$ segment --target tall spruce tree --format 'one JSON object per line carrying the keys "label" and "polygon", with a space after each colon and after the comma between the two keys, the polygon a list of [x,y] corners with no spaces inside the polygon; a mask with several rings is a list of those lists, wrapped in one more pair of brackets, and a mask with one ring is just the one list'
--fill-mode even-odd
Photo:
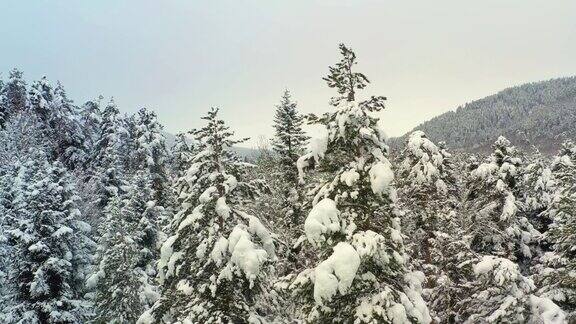
{"label": "tall spruce tree", "polygon": [[156,242],[152,236],[156,233],[150,229],[150,223],[147,218],[148,208],[154,208],[146,203],[143,192],[150,191],[139,185],[148,185],[140,182],[145,178],[138,176],[124,202],[118,195],[111,197],[104,211],[106,221],[101,224],[101,230],[102,235],[99,241],[96,270],[87,282],[88,287],[94,290],[95,314],[94,320],[98,322],[115,323],[134,323],[142,313],[154,303],[158,296],[152,281],[154,272],[150,267],[150,258],[154,255],[150,248]]}
{"label": "tall spruce tree", "polygon": [[519,190],[521,160],[517,156],[516,150],[505,137],[499,137],[493,146],[494,150],[488,160],[473,171],[467,185],[466,209],[469,213],[469,230],[472,237],[471,247],[474,251],[482,254],[500,256],[520,263],[530,261],[532,254],[529,245],[538,234],[528,220],[519,213],[518,188]]}
{"label": "tall spruce tree", "polygon": [[85,232],[88,227],[79,220],[79,212],[75,205],[79,197],[74,195],[74,189],[63,165],[58,162],[50,165],[40,154],[36,154],[35,159],[27,163],[27,180],[34,180],[24,184],[13,214],[17,225],[9,231],[10,238],[14,243],[12,259],[14,270],[11,280],[18,286],[14,297],[17,302],[4,317],[8,323],[83,323],[88,315],[87,304],[81,295],[84,291],[76,275],[85,271],[87,256],[81,254],[86,253],[84,248],[88,239]]}
{"label": "tall spruce tree", "polygon": [[328,136],[318,149],[306,154],[299,159],[298,164],[300,171],[320,161],[320,169],[333,170],[334,177],[319,185],[314,192],[313,207],[304,224],[307,239],[316,253],[316,267],[304,270],[295,278],[290,287],[303,306],[306,320],[315,323],[331,322],[354,323],[389,322],[412,322],[427,323],[431,321],[427,308],[420,294],[420,285],[424,278],[422,273],[409,273],[399,219],[394,205],[395,189],[392,184],[394,177],[391,164],[387,158],[388,148],[384,141],[384,135],[378,125],[379,119],[370,115],[383,109],[384,97],[373,97],[369,101],[356,102],[355,90],[364,88],[368,81],[365,76],[352,70],[356,62],[354,52],[340,44],[343,59],[330,69],[330,74],[326,79],[329,86],[337,89],[340,96],[332,101],[335,106],[333,111],[326,113],[321,117],[310,117],[313,121],[326,127]]}
{"label": "tall spruce tree", "polygon": [[457,286],[466,282],[470,273],[458,266],[474,257],[462,237],[463,232],[458,217],[458,190],[450,153],[431,142],[422,131],[415,131],[408,136],[405,148],[401,155],[401,160],[398,170],[398,193],[400,206],[405,210],[403,228],[409,239],[408,244],[411,255],[420,270],[426,274],[426,293],[425,298],[431,311],[439,322],[454,321],[454,305],[460,295]]}
{"label": "tall spruce tree", "polygon": [[272,142],[272,146],[279,159],[279,165],[283,172],[288,183],[296,184],[298,180],[297,175],[296,161],[303,152],[308,138],[302,129],[304,121],[304,116],[300,115],[296,108],[296,103],[292,101],[290,92],[286,90],[283,95],[280,102],[276,107],[274,122],[275,136]]}
{"label": "tall spruce tree", "polygon": [[194,155],[195,149],[195,145],[191,139],[187,138],[186,133],[179,133],[175,135],[175,140],[173,145],[170,150],[170,154],[169,163],[171,171],[172,177],[176,179],[180,178],[187,171],[190,166],[191,162],[190,162]]}
{"label": "tall spruce tree", "polygon": [[275,258],[274,247],[271,235],[258,218],[247,214],[241,210],[242,201],[253,196],[250,185],[242,181],[245,165],[239,162],[229,148],[242,141],[232,140],[233,134],[217,116],[218,110],[213,108],[204,119],[208,125],[193,132],[199,146],[190,168],[180,180],[182,190],[179,197],[181,206],[172,223],[172,234],[162,246],[159,267],[161,273],[162,295],[153,307],[140,318],[140,323],[177,322],[219,323],[228,322],[239,323],[264,321],[267,314],[258,305],[259,295],[263,290],[263,271],[269,261]]}
{"label": "tall spruce tree", "polygon": [[544,233],[546,242],[551,244],[551,251],[544,254],[541,259],[539,272],[536,277],[537,283],[541,286],[540,291],[543,295],[550,298],[560,305],[567,314],[569,322],[576,321],[576,255],[573,247],[576,242],[575,236],[576,230],[576,146],[570,141],[565,141],[558,153],[554,158],[550,167],[551,173],[549,177],[554,184],[554,192],[546,210],[541,213],[543,218],[551,221],[548,231]]}
{"label": "tall spruce tree", "polygon": [[27,106],[27,95],[26,84],[23,78],[23,73],[16,69],[12,69],[9,74],[9,79],[5,86],[3,94],[1,98],[2,105],[6,110],[6,116],[11,116],[16,114],[25,110]]}

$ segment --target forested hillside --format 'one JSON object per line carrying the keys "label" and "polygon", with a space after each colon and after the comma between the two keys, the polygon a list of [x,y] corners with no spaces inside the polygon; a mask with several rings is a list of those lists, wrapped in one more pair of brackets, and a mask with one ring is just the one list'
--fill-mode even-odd
{"label": "forested hillside", "polygon": [[[207,108],[201,119],[203,127],[175,135],[170,146],[154,111],[144,108],[132,115],[122,114],[114,101],[100,98],[78,105],[70,100],[62,84],[44,79],[27,83],[20,71],[14,70],[0,84],[0,323],[510,323],[567,323],[576,321],[576,145],[567,139],[552,160],[531,151],[522,151],[499,133],[510,134],[513,121],[533,122],[541,137],[552,138],[557,129],[574,136],[568,125],[568,107],[574,99],[575,79],[562,79],[517,87],[459,109],[454,120],[442,115],[422,127],[434,135],[430,138],[420,129],[409,134],[393,158],[381,126],[395,121],[380,120],[377,113],[385,109],[385,96],[369,94],[368,76],[356,71],[357,56],[350,48],[340,44],[340,59],[323,79],[334,94],[322,115],[301,115],[290,91],[278,95],[270,146],[262,145],[253,161],[240,158],[235,151],[247,139],[237,138],[215,108]],[[311,139],[303,130],[305,122],[326,129],[325,136]],[[452,151],[465,148],[491,148],[484,156]],[[549,106],[564,110],[554,125],[548,115]],[[463,127],[466,131],[445,139],[448,143],[434,141]]]}
{"label": "forested hillside", "polygon": [[[529,148],[533,146],[546,153],[552,153],[559,149],[560,145],[564,140],[575,138],[576,132],[576,76],[526,84],[506,89],[494,95],[468,103],[452,111],[445,113],[419,125],[415,130],[422,130],[435,141],[445,141],[450,148],[470,152],[488,152],[492,143],[501,135],[505,136],[522,148]],[[405,140],[405,135],[400,141]]]}

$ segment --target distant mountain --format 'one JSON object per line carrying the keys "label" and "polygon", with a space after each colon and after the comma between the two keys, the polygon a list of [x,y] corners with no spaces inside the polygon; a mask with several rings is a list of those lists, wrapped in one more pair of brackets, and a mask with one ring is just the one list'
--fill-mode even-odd
{"label": "distant mountain", "polygon": [[[450,149],[471,152],[485,152],[489,150],[492,143],[501,135],[507,137],[514,145],[524,148],[536,147],[544,153],[551,153],[556,151],[563,140],[568,138],[576,140],[576,76],[526,84],[506,89],[495,94],[466,104],[453,111],[447,112],[417,126],[414,130],[423,130],[434,142],[445,141]],[[393,145],[405,140],[405,136],[393,140]]]}

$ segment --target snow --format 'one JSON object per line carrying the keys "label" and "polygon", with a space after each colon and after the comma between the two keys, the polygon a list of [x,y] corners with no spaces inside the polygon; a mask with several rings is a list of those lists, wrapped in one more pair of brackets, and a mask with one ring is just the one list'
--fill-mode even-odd
{"label": "snow", "polygon": [[375,163],[370,169],[369,172],[371,187],[374,194],[379,195],[389,192],[391,184],[394,179],[394,174],[388,161],[385,161],[388,163],[380,162]]}
{"label": "snow", "polygon": [[322,235],[339,231],[340,229],[339,212],[334,201],[328,198],[324,198],[315,205],[309,213],[305,221],[304,228],[306,236],[311,244],[316,244],[322,241]]}
{"label": "snow", "polygon": [[230,261],[241,269],[250,283],[250,288],[254,286],[254,281],[258,275],[263,264],[267,259],[268,256],[265,250],[256,248],[258,247],[252,242],[251,237],[245,226],[240,224],[235,226],[230,235],[228,241],[228,249],[231,255]]}
{"label": "snow", "polygon": [[340,180],[350,187],[353,186],[354,183],[359,180],[360,176],[360,175],[356,170],[352,169],[345,171],[340,175]]}
{"label": "snow", "polygon": [[517,210],[515,197],[514,196],[511,192],[509,192],[506,197],[504,202],[503,209],[502,213],[500,217],[500,220],[504,221],[509,219],[515,215]]}
{"label": "snow", "polygon": [[216,242],[211,252],[210,251],[210,256],[211,260],[215,262],[217,266],[218,266],[222,265],[224,260],[225,260],[227,253],[228,245],[228,241],[225,237],[220,237]]}
{"label": "snow", "polygon": [[73,230],[69,227],[63,225],[61,226],[51,235],[57,238],[61,238],[60,237],[65,235],[72,234],[73,232]]}
{"label": "snow", "polygon": [[530,299],[531,308],[533,319],[536,318],[540,320],[544,324],[561,324],[566,323],[566,316],[562,310],[553,302],[549,299],[532,295],[531,294]]}
{"label": "snow", "polygon": [[474,272],[477,276],[492,274],[496,283],[501,286],[508,282],[517,280],[520,275],[521,277],[517,264],[513,262],[508,259],[488,255],[482,257],[481,261],[474,265],[473,268]]}
{"label": "snow", "polygon": [[360,264],[360,257],[355,249],[349,244],[345,242],[339,242],[333,249],[333,254],[327,259],[321,262],[314,270],[314,298],[317,304],[324,305],[324,301],[329,302],[334,295],[338,292],[343,296],[350,287],[355,277]]}
{"label": "snow", "polygon": [[[160,250],[160,258],[158,262],[158,268],[162,274],[162,269],[164,269],[168,264],[173,253],[173,249],[172,246],[178,237],[178,235],[174,235],[172,236],[171,236],[165,241]],[[168,277],[165,273],[164,278]]]}
{"label": "snow", "polygon": [[186,218],[180,222],[178,229],[178,232],[186,227],[195,223],[205,215],[202,212],[203,205],[199,205],[193,209],[192,213],[186,216]]}
{"label": "snow", "polygon": [[218,215],[224,219],[227,219],[230,215],[231,211],[230,207],[226,204],[226,199],[225,197],[221,197],[217,199],[216,203],[215,210]]}
{"label": "snow", "polygon": [[259,238],[262,243],[263,247],[267,254],[269,258],[273,259],[275,256],[275,250],[274,241],[270,232],[262,223],[257,217],[243,213],[242,212],[242,216],[248,219],[249,223],[248,225],[248,229],[251,234],[255,235]]}
{"label": "snow", "polygon": [[204,204],[208,202],[212,199],[212,195],[217,192],[217,188],[213,186],[209,187],[200,195],[199,200],[200,203]]}

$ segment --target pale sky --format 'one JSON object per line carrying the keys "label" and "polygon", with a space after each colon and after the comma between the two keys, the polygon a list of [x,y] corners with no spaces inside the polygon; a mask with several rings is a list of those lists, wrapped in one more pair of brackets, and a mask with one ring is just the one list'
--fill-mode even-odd
{"label": "pale sky", "polygon": [[103,0],[95,1],[4,1],[0,2],[0,70],[5,75],[13,66],[23,70],[28,81],[45,75],[52,80],[60,80],[77,104],[101,95],[114,98],[123,112],[132,112],[144,106],[155,110],[168,131],[177,132],[201,126],[200,118],[212,106],[221,107],[222,116],[239,136],[271,135],[274,107],[285,88],[291,90],[303,113],[321,113],[330,109],[327,102],[334,93],[321,79],[339,58],[337,43],[344,42],[355,50],[359,59],[358,69],[366,74],[372,83],[365,91],[366,95],[384,95],[388,97],[388,107],[382,114],[388,135],[399,136],[427,119],[507,87],[523,83],[576,74],[576,0],[393,1],[341,0],[181,1]]}

